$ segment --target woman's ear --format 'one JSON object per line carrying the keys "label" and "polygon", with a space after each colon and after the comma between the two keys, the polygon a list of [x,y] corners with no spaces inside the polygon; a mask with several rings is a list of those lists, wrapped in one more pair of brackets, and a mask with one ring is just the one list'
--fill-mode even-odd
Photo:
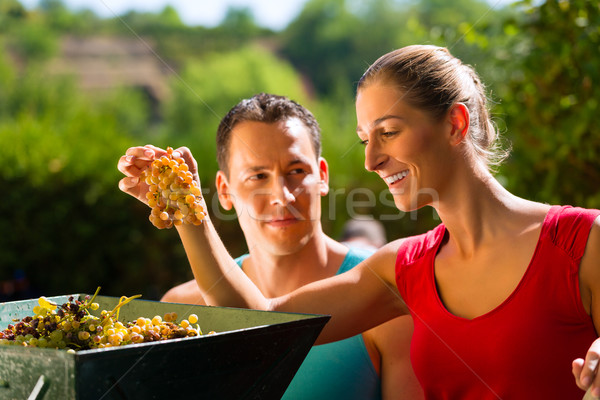
{"label": "woman's ear", "polygon": [[329,189],[329,180],[328,165],[326,161],[323,157],[319,157],[319,163],[320,183],[320,187],[319,192],[321,196],[327,196]]}
{"label": "woman's ear", "polygon": [[469,109],[462,103],[456,103],[451,109],[449,113],[449,118],[451,126],[451,130],[450,134],[451,144],[456,145],[462,142],[468,132],[470,120]]}
{"label": "woman's ear", "polygon": [[229,184],[226,176],[223,171],[219,170],[217,173],[215,183],[218,195],[219,202],[224,209],[228,211],[233,208],[233,204],[231,196],[229,193]]}

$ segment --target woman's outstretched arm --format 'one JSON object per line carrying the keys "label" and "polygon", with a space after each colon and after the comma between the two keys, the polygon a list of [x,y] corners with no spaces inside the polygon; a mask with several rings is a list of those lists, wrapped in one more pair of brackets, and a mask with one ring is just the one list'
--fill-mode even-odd
{"label": "woman's outstretched arm", "polygon": [[259,309],[271,311],[280,311],[331,315],[331,319],[318,339],[317,344],[339,340],[358,334],[391,319],[408,312],[393,282],[394,265],[398,244],[391,243],[346,273],[311,283],[281,297],[269,299],[265,297],[235,263],[229,255],[211,224],[204,224],[199,226],[183,225],[177,227],[188,256],[196,281],[207,303],[213,305]]}
{"label": "woman's outstretched arm", "polygon": [[[394,283],[394,265],[399,242],[390,243],[356,267],[346,273],[312,283],[282,297],[267,299],[237,265],[226,249],[208,215],[201,225],[180,225],[176,227],[183,244],[196,281],[206,303],[210,305],[305,313],[332,315],[317,343],[328,342],[350,337],[407,312]],[[146,203],[147,185],[139,178],[143,170],[156,158],[163,156],[167,152],[154,146],[133,147],[119,160],[118,169],[127,176],[118,183],[121,190]],[[197,165],[188,148],[179,148],[174,155],[183,157],[197,180]],[[203,204],[205,210],[209,209]]]}

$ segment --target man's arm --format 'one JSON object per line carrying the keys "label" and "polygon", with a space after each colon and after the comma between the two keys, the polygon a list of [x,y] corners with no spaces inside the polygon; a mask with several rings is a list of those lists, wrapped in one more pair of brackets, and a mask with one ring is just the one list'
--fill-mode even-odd
{"label": "man's arm", "polygon": [[160,301],[163,302],[177,303],[199,305],[206,305],[206,304],[195,280],[192,280],[176,286],[167,291],[161,299]]}

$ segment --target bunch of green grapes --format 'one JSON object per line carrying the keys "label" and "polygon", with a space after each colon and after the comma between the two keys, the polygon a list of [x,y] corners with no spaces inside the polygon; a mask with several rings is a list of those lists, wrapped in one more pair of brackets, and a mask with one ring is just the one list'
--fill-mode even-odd
{"label": "bunch of green grapes", "polygon": [[149,205],[152,209],[149,219],[158,229],[170,228],[174,225],[180,225],[184,223],[200,225],[206,214],[201,202],[202,198],[198,182],[194,180],[188,166],[182,158],[173,158],[173,148],[167,147],[167,155],[154,160],[149,168],[143,172],[141,177],[149,186],[149,190],[146,195]]}
{"label": "bunch of green grapes", "polygon": [[0,344],[16,345],[47,348],[64,349],[70,351],[109,347],[202,335],[200,328],[197,324],[199,318],[194,314],[177,323],[177,313],[167,313],[162,317],[157,315],[152,318],[139,317],[134,321],[124,323],[118,320],[118,311],[120,307],[138,296],[127,298],[122,298],[118,305],[111,311],[102,310],[99,317],[90,314],[88,310],[99,310],[99,304],[94,302],[95,295],[91,300],[88,295],[83,302],[70,297],[67,302],[59,306],[42,296],[38,301],[39,305],[33,308],[34,316],[27,316],[9,325],[4,331],[0,331]]}

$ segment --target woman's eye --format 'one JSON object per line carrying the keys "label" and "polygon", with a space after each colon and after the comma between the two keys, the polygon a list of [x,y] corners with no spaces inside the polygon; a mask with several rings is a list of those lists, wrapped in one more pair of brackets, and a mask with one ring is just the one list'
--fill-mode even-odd
{"label": "woman's eye", "polygon": [[366,139],[364,140],[359,140],[359,144],[365,146],[367,145],[369,141]]}
{"label": "woman's eye", "polygon": [[389,137],[393,136],[399,132],[396,131],[384,131],[386,132],[382,132],[381,135],[385,137]]}

